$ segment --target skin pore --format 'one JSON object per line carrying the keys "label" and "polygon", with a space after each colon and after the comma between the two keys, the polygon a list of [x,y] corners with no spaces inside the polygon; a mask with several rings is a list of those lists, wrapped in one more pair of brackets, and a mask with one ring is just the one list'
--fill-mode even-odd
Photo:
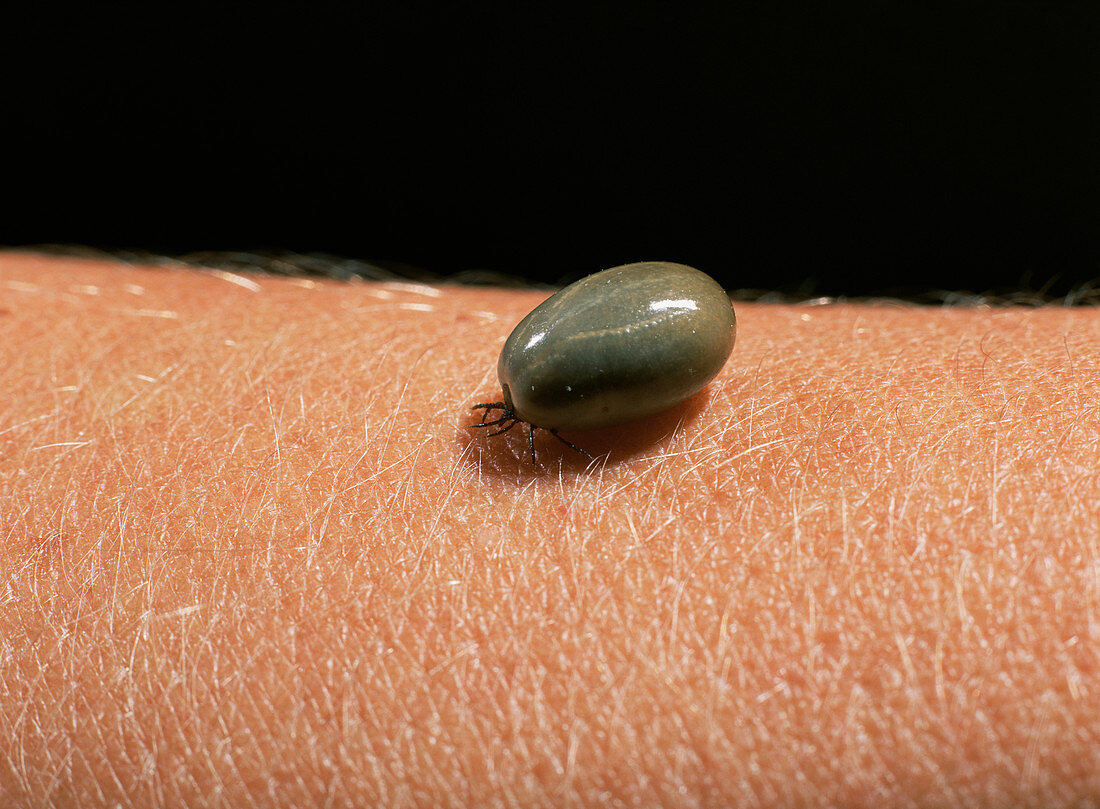
{"label": "skin pore", "polygon": [[0,263],[0,805],[11,806],[936,806],[1082,806],[1100,802],[1100,311],[1086,309],[737,304],[738,341],[727,367],[701,395],[669,414],[597,433],[564,434],[598,458],[594,462],[537,433],[538,465],[530,466],[525,428],[489,439],[470,429],[473,402],[497,400],[496,357],[508,332],[544,293],[276,278],[7,254]]}

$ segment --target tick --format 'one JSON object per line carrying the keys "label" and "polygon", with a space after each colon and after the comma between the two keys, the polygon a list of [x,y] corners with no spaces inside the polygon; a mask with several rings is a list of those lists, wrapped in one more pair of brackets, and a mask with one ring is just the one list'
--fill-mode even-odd
{"label": "tick", "polygon": [[[589,453],[558,435],[558,430],[588,430],[620,425],[667,410],[699,392],[724,367],[735,342],[736,320],[731,301],[720,285],[706,274],[685,265],[662,262],[640,262],[607,269],[584,278],[557,292],[529,313],[508,336],[496,366],[504,401],[476,404],[471,409],[482,410],[482,421],[472,427],[496,427],[489,435],[500,435],[520,423],[528,424],[531,459],[535,462],[534,429],[545,429],[569,447],[591,458]],[[498,418],[486,420],[497,410]]]}

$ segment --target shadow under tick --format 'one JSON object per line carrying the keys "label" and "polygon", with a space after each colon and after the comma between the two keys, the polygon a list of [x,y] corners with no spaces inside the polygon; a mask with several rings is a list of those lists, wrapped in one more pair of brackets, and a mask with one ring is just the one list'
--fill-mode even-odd
{"label": "shadow under tick", "polygon": [[711,395],[709,387],[690,399],[663,412],[632,422],[598,430],[561,432],[561,436],[594,456],[592,460],[562,444],[546,430],[536,429],[534,435],[536,462],[532,467],[529,445],[528,425],[520,423],[505,434],[491,437],[472,428],[480,422],[477,413],[470,413],[456,429],[456,443],[460,452],[468,452],[467,463],[482,474],[523,483],[535,477],[564,475],[568,477],[597,473],[600,467],[611,467],[648,455],[659,454],[660,445],[678,433],[691,428],[706,408]]}

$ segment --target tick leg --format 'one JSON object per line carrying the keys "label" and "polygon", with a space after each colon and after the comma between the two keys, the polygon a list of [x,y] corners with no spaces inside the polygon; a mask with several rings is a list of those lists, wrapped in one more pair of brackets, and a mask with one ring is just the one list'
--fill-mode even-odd
{"label": "tick leg", "polygon": [[504,415],[502,416],[502,420],[508,416],[506,402],[492,402],[490,403],[484,403],[476,404],[471,407],[472,410],[481,409],[483,410],[482,417],[482,423],[483,425],[491,410],[496,410],[498,409],[504,411]]}
{"label": "tick leg", "polygon": [[[506,403],[502,402],[494,402],[492,403],[483,403],[472,406],[471,410],[482,409],[483,413],[480,423],[471,425],[473,427],[497,426],[515,420],[514,414],[508,409]],[[486,421],[492,410],[502,410],[500,417],[490,421]]]}
{"label": "tick leg", "polygon": [[594,456],[585,450],[573,444],[559,435],[556,429],[549,429],[548,431],[561,442],[575,451],[586,456],[590,459],[595,460]]}
{"label": "tick leg", "polygon": [[469,425],[474,428],[497,426],[509,421],[515,421],[514,417],[503,415],[501,417],[492,421],[486,421],[483,419],[480,423]]}
{"label": "tick leg", "polygon": [[[508,431],[514,427],[518,423],[517,419],[513,418],[507,421],[509,422],[505,426],[493,432],[486,434],[489,436],[494,436],[499,435]],[[476,426],[492,426],[500,422],[491,422],[484,425],[473,425]]]}
{"label": "tick leg", "polygon": [[534,426],[529,423],[529,439],[531,458],[533,468],[536,463],[536,459],[534,441]]}

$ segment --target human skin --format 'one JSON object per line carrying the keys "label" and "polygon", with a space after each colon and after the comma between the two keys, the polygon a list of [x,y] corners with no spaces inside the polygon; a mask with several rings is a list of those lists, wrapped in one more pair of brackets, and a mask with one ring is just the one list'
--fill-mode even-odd
{"label": "human skin", "polygon": [[700,396],[669,414],[597,433],[568,434],[595,462],[537,433],[538,463],[532,468],[522,428],[492,439],[471,428],[470,404],[497,398],[496,359],[505,336],[544,293],[288,279],[4,254],[0,266],[0,806],[29,806],[1037,806],[1100,806],[1100,311],[1057,308],[937,309],[895,305],[737,305],[738,341],[727,367]]}

